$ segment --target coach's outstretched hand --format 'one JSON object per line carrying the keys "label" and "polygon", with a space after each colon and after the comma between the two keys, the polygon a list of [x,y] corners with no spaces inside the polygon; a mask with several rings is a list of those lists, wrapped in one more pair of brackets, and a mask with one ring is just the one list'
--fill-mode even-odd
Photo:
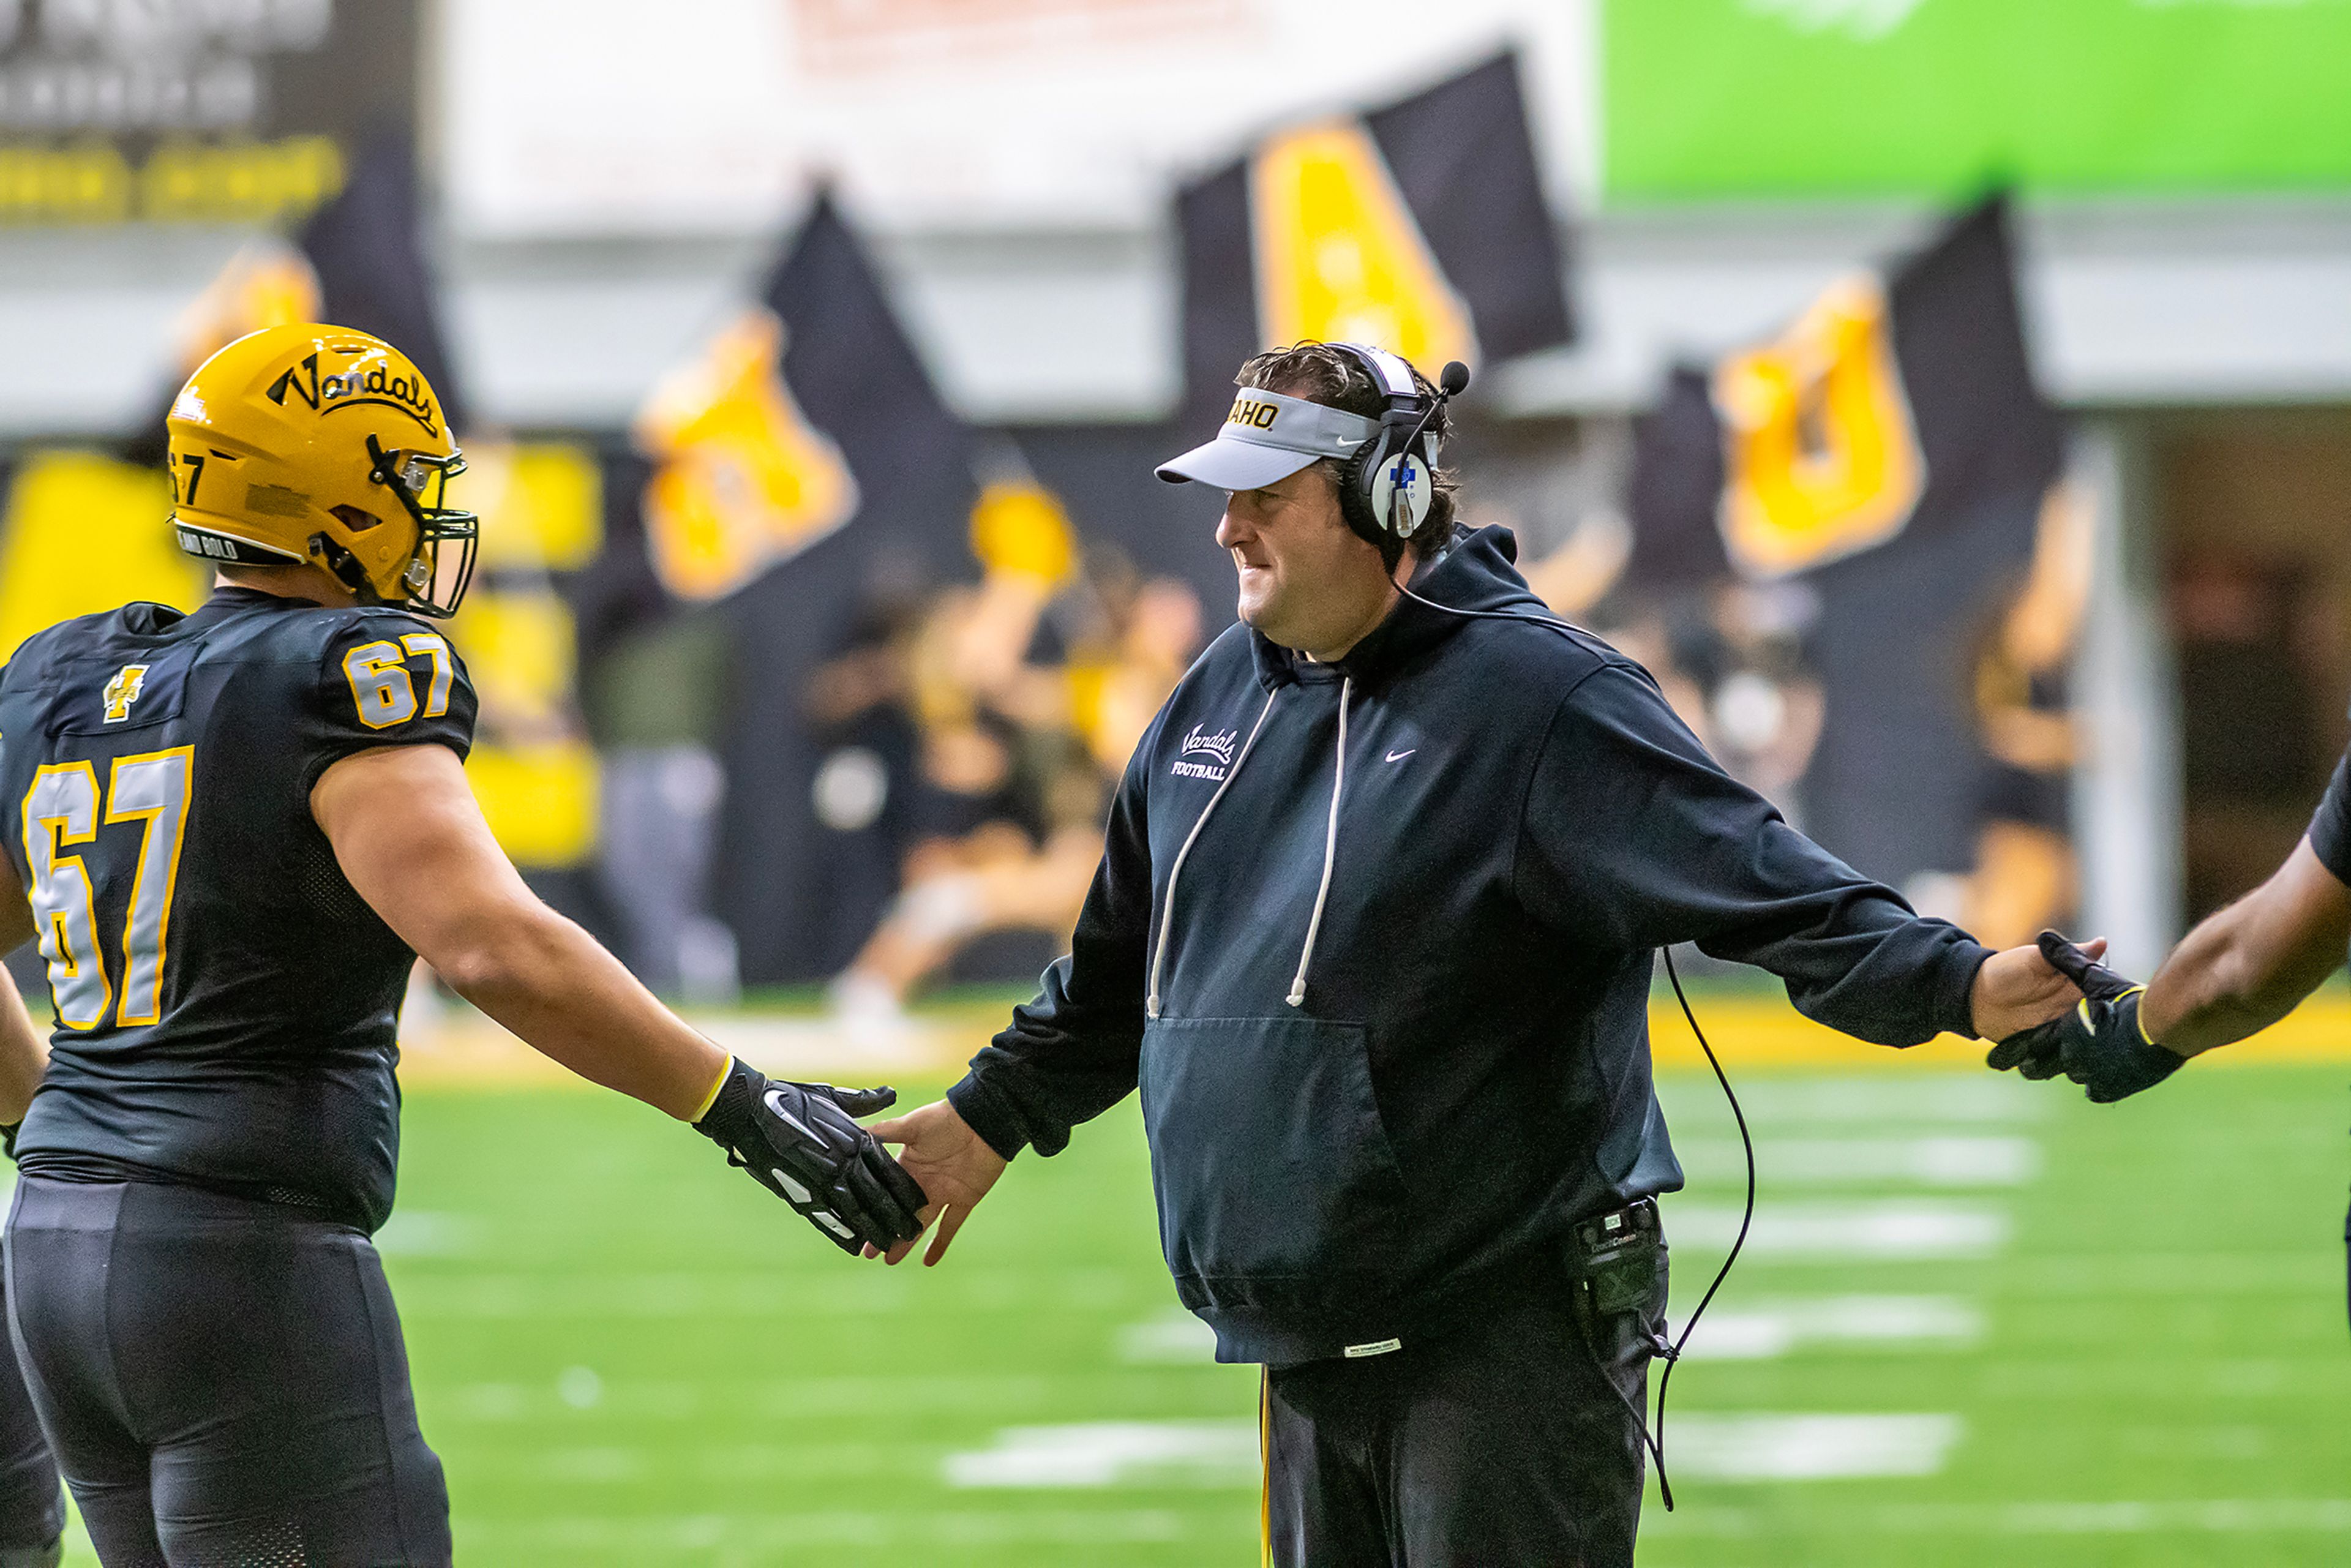
{"label": "coach's outstretched hand", "polygon": [[[1971,1025],[1977,1037],[2001,1041],[2063,1016],[2082,998],[2075,982],[2037,946],[2022,945],[1993,953],[1979,968],[1970,993]],[[2100,938],[2086,945],[2090,957],[2102,956],[2106,944]]]}
{"label": "coach's outstretched hand", "polygon": [[[925,1227],[936,1218],[939,1228],[924,1253],[925,1266],[936,1266],[972,1210],[1000,1177],[1009,1163],[977,1135],[949,1102],[943,1100],[871,1128],[875,1138],[900,1146],[899,1160],[931,1200],[918,1217]],[[894,1266],[912,1251],[912,1238],[898,1245],[877,1248],[867,1255],[883,1257]]]}
{"label": "coach's outstretched hand", "polygon": [[886,1249],[909,1243],[922,1234],[925,1192],[853,1118],[887,1109],[896,1102],[895,1091],[886,1087],[862,1090],[770,1080],[737,1059],[710,1109],[693,1125],[726,1150],[730,1164],[741,1166],[847,1252],[858,1253],[867,1247]]}
{"label": "coach's outstretched hand", "polygon": [[2037,943],[2049,962],[2079,987],[2085,999],[2063,1017],[2001,1040],[1986,1059],[1995,1070],[2015,1069],[2025,1077],[2041,1081],[2064,1075],[2085,1087],[2089,1100],[2102,1104],[2117,1101],[2158,1084],[2183,1065],[2184,1056],[2147,1039],[2139,1017],[2144,988],[2096,962],[2098,955],[2071,943],[2054,931],[2043,931]]}

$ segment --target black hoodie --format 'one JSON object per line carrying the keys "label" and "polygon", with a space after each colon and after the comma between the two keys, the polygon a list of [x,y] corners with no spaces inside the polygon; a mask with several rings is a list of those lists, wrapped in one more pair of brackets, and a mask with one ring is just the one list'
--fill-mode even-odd
{"label": "black hoodie", "polygon": [[[1059,1152],[1072,1129],[1141,1087],[1165,1251],[1183,1301],[1217,1330],[1220,1360],[1295,1364],[1432,1331],[1500,1284],[1552,1270],[1572,1220],[1681,1185],[1652,1083],[1646,1019],[1654,948],[1679,941],[1774,971],[1807,1016],[1867,1040],[1898,1047],[1970,1029],[1970,990],[1987,950],[1822,851],[1710,759],[1641,667],[1587,632],[1460,617],[1405,599],[1342,661],[1318,665],[1236,625],[1186,675],[1135,750],[1111,811],[1103,856],[1067,956],[948,1097],[998,1153]],[[1466,537],[1424,573],[1415,591],[1442,605],[1549,618],[1515,570],[1512,536],[1492,527]]]}

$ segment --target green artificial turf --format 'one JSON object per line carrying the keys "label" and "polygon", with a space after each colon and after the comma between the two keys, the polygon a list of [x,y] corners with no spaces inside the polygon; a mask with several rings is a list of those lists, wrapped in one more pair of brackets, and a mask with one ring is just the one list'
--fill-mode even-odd
{"label": "green artificial turf", "polygon": [[[1004,1428],[1073,1423],[1253,1420],[1256,1371],[1121,1353],[1174,1305],[1158,1255],[1141,1132],[1131,1103],[1085,1131],[1063,1157],[1021,1160],[939,1270],[886,1270],[841,1257],[689,1134],[637,1106],[595,1092],[424,1090],[409,1097],[400,1215],[384,1239],[427,1434],[448,1466],[461,1561],[481,1566],[697,1564],[1246,1565],[1258,1561],[1255,1482],[1230,1464],[1087,1487],[952,1489],[943,1479],[951,1455],[988,1450]],[[1789,1071],[1741,1074],[1761,1146],[1765,1221],[1828,1203],[1913,1199],[1996,1215],[2009,1235],[1984,1257],[1935,1260],[1754,1258],[1735,1273],[1717,1309],[1861,1292],[1960,1301],[1982,1322],[1977,1343],[1907,1348],[1817,1343],[1772,1360],[1691,1360],[1675,1378],[1673,1420],[1739,1413],[1930,1413],[1958,1417],[1959,1435],[1935,1475],[1766,1483],[1684,1477],[1675,1516],[1649,1504],[1643,1563],[1714,1568],[2351,1562],[2351,1354],[2344,1312],[2345,1070],[2335,1068],[2199,1069],[2125,1107],[2094,1110],[2068,1089],[1896,1066],[1850,1078]],[[2022,1140],[2041,1164],[2025,1184],[1979,1188],[1774,1174],[1774,1145],[1949,1134]],[[1728,1115],[1710,1078],[1676,1074],[1663,1086],[1677,1133],[1692,1146],[1692,1191],[1667,1208],[1735,1207],[1740,1189]],[[1686,1239],[1677,1249],[1677,1328],[1721,1254]]]}

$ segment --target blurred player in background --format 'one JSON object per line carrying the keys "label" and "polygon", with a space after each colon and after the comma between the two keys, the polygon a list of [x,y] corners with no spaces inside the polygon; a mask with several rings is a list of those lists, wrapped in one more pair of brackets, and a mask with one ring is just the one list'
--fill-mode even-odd
{"label": "blurred player in background", "polygon": [[381,340],[329,326],[257,331],[213,355],[182,390],[168,418],[178,543],[218,567],[218,591],[193,614],[146,602],[64,623],[27,641],[0,674],[0,789],[13,830],[0,870],[0,948],[38,938],[57,1017],[49,1063],[16,1139],[21,1176],[6,1238],[8,1307],[39,1418],[107,1568],[266,1563],[434,1565],[451,1561],[442,1468],[419,1432],[398,1322],[370,1236],[391,1211],[397,1151],[396,1015],[413,953],[496,1020],[573,1071],[693,1124],[847,1250],[915,1236],[920,1193],[852,1119],[890,1103],[890,1092],[769,1082],[676,1019],[590,937],[532,896],[488,832],[463,773],[476,704],[463,664],[431,622],[455,612],[470,579],[477,520],[444,504],[461,461],[424,376]]}
{"label": "blurred player in background", "polygon": [[2091,573],[2092,517],[2078,486],[2062,481],[2049,488],[2041,508],[2032,564],[2022,586],[2003,607],[1979,653],[1975,669],[1976,706],[1987,758],[1976,867],[1968,879],[1961,916],[1970,928],[1995,945],[2017,944],[2069,917],[2078,900],[2078,866],[2070,830],[2072,777],[2080,757],[2079,728],[2071,707],[2068,674],[2086,607]]}
{"label": "blurred player in background", "polygon": [[[988,485],[974,512],[973,549],[986,570],[981,585],[939,594],[909,634],[858,652],[820,670],[810,708],[837,727],[887,705],[913,737],[914,841],[904,855],[902,889],[829,993],[836,1011],[852,1022],[893,1019],[911,993],[980,937],[1008,929],[1046,932],[1065,947],[1101,852],[1101,825],[1119,769],[1198,649],[1202,622],[1196,595],[1173,579],[1141,580],[1113,551],[1093,552],[1080,573],[1074,535],[1057,501],[1032,483]],[[1048,623],[1048,607],[1058,609],[1069,629]]]}
{"label": "blurred player in background", "polygon": [[1652,1084],[1646,1021],[1654,949],[1684,940],[1776,972],[1806,1014],[1863,1038],[1903,1046],[1946,1030],[2002,1038],[2055,1016],[2079,994],[2032,947],[1995,955],[1827,855],[1712,761],[1643,671],[1600,640],[1549,618],[1516,571],[1506,530],[1459,531],[1435,454],[1448,432],[1439,391],[1395,356],[1353,344],[1304,343],[1251,360],[1222,434],[1159,470],[1228,493],[1217,538],[1237,565],[1240,619],[1188,673],[1129,760],[1072,949],[945,1101],[877,1126],[943,1213],[931,1262],[1022,1148],[1058,1153],[1077,1125],[1141,1089],[1165,1250],[1182,1300],[1216,1330],[1219,1360],[1264,1364],[1268,1560],[1284,1568],[1380,1563],[1437,1568],[1632,1562],[1641,1495],[1646,1366],[1664,1333],[1667,1264],[1654,1198],[1682,1185]]}

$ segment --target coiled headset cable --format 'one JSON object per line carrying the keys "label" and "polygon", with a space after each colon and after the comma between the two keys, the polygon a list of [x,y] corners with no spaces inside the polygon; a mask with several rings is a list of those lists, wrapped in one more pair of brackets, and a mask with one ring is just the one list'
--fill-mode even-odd
{"label": "coiled headset cable", "polygon": [[[1756,1207],[1757,1174],[1754,1146],[1743,1111],[1722,1066],[1703,1032],[1681,983],[1669,948],[1659,948],[1671,986],[1686,1019],[1728,1102],[1740,1134],[1745,1164],[1745,1200],[1740,1227],[1728,1255],[1678,1336],[1672,1339],[1653,1331],[1647,1336],[1652,1354],[1665,1364],[1658,1381],[1655,1422],[1617,1385],[1604,1364],[1600,1367],[1601,1376],[1635,1419],[1656,1468],[1661,1502],[1669,1513],[1676,1508],[1664,1452],[1665,1412],[1671,1376],[1699,1321],[1718,1293],[1746,1245]],[[1549,629],[1574,640],[1578,631],[1563,620],[1498,611],[1467,610],[1433,601],[1399,583],[1403,596],[1425,606],[1460,618],[1514,622]],[[1600,1352],[1586,1340],[1597,1361]]]}

